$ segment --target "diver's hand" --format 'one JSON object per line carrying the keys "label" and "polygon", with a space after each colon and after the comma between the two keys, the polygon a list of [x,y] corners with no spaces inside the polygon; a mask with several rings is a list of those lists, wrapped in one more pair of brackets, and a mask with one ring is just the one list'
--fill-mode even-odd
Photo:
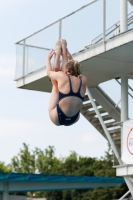
{"label": "diver's hand", "polygon": [[51,49],[47,57],[47,59],[51,59],[55,53],[56,52],[52,49]]}

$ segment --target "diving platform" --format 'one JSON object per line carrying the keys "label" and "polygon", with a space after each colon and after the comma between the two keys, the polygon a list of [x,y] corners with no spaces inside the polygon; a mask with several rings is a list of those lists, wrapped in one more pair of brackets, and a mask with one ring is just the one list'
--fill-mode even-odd
{"label": "diving platform", "polygon": [[[101,83],[112,79],[119,78],[125,75],[129,78],[133,79],[133,30],[132,30],[125,32],[114,37],[110,39],[105,42],[101,42],[97,44],[89,46],[79,52],[73,54],[73,59],[77,60],[79,61],[81,65],[82,73],[85,74],[88,80],[88,87],[95,87]],[[16,79],[17,87],[20,88],[24,89],[40,91],[47,92],[51,92],[52,85],[47,76],[46,68],[44,65],[44,67],[24,76],[25,77],[18,78]]]}

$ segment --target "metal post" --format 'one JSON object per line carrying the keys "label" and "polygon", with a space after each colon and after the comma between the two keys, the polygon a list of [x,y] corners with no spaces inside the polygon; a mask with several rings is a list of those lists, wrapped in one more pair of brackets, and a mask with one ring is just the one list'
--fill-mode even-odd
{"label": "metal post", "polygon": [[123,195],[119,200],[122,200],[131,192],[129,191]]}
{"label": "metal post", "polygon": [[[128,118],[128,77],[124,76],[122,77],[121,78],[121,121],[123,122],[127,120]],[[123,155],[123,126],[121,126],[121,155]]]}
{"label": "metal post", "polygon": [[9,200],[9,196],[8,183],[4,183],[4,189],[2,197],[2,200]]}
{"label": "metal post", "polygon": [[62,20],[60,18],[59,23],[59,41],[61,39],[62,35]]}
{"label": "metal post", "polygon": [[128,8],[127,4],[127,0],[120,0],[120,27],[121,33],[127,31],[127,6]]}
{"label": "metal post", "polygon": [[25,84],[25,59],[26,45],[26,40],[24,38],[23,45],[23,69],[22,74],[23,80],[23,84]]}
{"label": "metal post", "polygon": [[128,77],[124,76],[122,77],[121,78],[121,121],[123,122],[127,120],[128,120]]}
{"label": "metal post", "polygon": [[104,131],[107,137],[107,138],[111,145],[116,157],[118,160],[119,164],[122,164],[122,162],[118,152],[110,135],[107,129],[101,116],[99,110],[98,110],[96,105],[90,92],[88,87],[87,86],[86,91],[88,96],[93,106],[93,108],[94,108],[97,115]]}
{"label": "metal post", "polygon": [[106,38],[106,0],[103,0],[103,42],[105,42]]}

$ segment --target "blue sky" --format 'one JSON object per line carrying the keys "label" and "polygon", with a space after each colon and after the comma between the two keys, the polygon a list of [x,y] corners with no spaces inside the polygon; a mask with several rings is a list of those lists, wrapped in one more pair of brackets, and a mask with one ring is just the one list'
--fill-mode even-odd
{"label": "blue sky", "polygon": [[[15,42],[16,42],[33,33],[49,24],[90,2],[89,0],[84,0],[80,1],[74,0],[63,1],[59,0],[54,1],[38,0],[0,0],[0,25],[1,29],[0,34],[0,93],[1,91],[0,100],[0,139],[1,143],[0,148],[0,161],[4,161],[5,163],[9,163],[12,157],[18,153],[24,142],[30,145],[30,149],[34,149],[36,147],[44,149],[49,145],[55,146],[56,150],[56,156],[68,156],[71,150],[76,151],[79,155],[86,156],[96,157],[100,158],[107,149],[107,142],[91,125],[82,115],[80,121],[71,127],[57,127],[51,123],[48,114],[48,103],[50,94],[40,92],[17,89],[14,81],[16,62],[16,51]],[[107,22],[110,26],[112,22],[112,13],[114,16],[113,20],[117,18],[119,21],[119,14],[118,10],[119,6],[119,0],[108,0],[108,9]],[[93,19],[91,25],[88,24],[89,29],[94,28],[94,24],[97,20],[99,15],[97,7],[93,14],[98,13]],[[116,1],[116,6],[109,9],[109,4]],[[104,84],[105,91],[108,86]],[[133,9],[129,5],[129,10]],[[92,17],[88,14],[90,20]],[[93,37],[91,32],[91,37]],[[72,49],[72,44],[70,46]]]}

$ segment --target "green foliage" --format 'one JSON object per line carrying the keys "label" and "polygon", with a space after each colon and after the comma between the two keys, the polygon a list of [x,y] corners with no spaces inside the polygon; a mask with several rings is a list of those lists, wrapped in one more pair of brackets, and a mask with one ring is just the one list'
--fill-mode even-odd
{"label": "green foliage", "polygon": [[24,143],[23,144],[23,149],[20,149],[20,151],[18,155],[13,157],[11,161],[10,168],[11,166],[12,171],[16,172],[31,173],[35,173],[36,169],[35,164],[35,156],[34,152],[31,153],[29,149],[29,146]]}
{"label": "green foliage", "polygon": [[36,159],[36,168],[39,173],[54,174],[58,174],[60,171],[61,165],[61,161],[54,156],[55,152],[55,148],[53,146],[49,146],[48,148],[43,151],[38,148],[36,148],[34,152]]}
{"label": "green foliage", "polygon": [[[17,172],[35,173],[54,174],[76,175],[91,176],[115,177],[115,170],[116,169],[112,168],[113,162],[113,153],[109,144],[108,149],[105,153],[105,156],[100,159],[88,157],[83,157],[78,155],[75,151],[71,151],[69,156],[66,158],[56,158],[55,153],[55,149],[52,145],[43,150],[36,148],[31,151],[27,144],[23,143],[23,147],[16,156],[13,157],[11,161],[10,167],[12,171]],[[98,188],[90,190],[83,190],[63,191],[59,191],[37,192],[35,197],[45,197],[49,200],[60,200],[58,199],[67,200],[107,200],[119,198],[127,191],[127,186],[126,188],[125,184],[118,187],[108,188]],[[0,169],[4,170],[8,169],[4,164],[0,163]],[[29,196],[31,195],[29,192]]]}
{"label": "green foliage", "polygon": [[10,167],[6,166],[4,162],[0,162],[0,172],[11,172],[11,171]]}

